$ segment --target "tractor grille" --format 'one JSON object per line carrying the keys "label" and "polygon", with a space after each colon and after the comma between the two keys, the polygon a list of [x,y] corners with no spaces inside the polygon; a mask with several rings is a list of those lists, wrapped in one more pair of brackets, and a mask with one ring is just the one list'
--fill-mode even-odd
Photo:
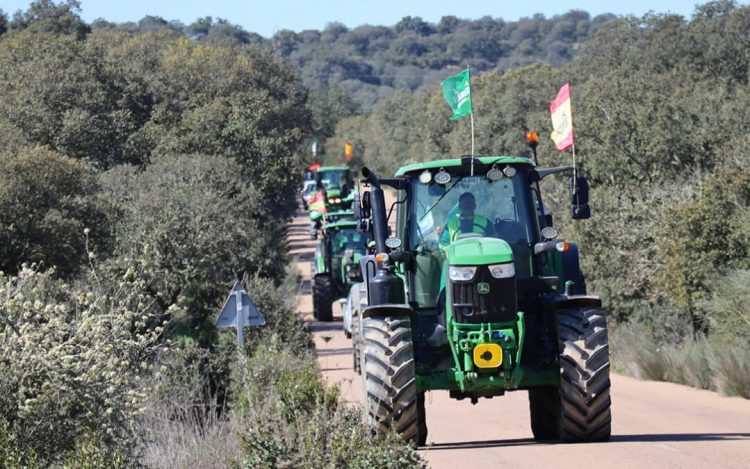
{"label": "tractor grille", "polygon": [[[496,279],[491,276],[486,266],[479,266],[475,279],[469,283],[451,282],[451,299],[453,310],[454,320],[461,323],[484,323],[514,321],[517,313],[516,278],[502,279]],[[487,283],[490,287],[489,293],[480,294],[478,288],[479,283]]]}

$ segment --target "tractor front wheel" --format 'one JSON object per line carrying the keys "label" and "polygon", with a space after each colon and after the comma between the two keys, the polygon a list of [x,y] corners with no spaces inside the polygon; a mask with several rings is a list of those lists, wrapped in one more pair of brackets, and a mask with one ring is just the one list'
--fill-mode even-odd
{"label": "tractor front wheel", "polygon": [[332,307],[333,297],[331,279],[330,275],[318,275],[314,277],[313,290],[313,305],[314,317],[320,321],[330,322],[333,318]]}
{"label": "tractor front wheel", "polygon": [[566,442],[582,442],[605,441],[609,439],[611,432],[610,364],[609,359],[607,323],[604,311],[596,307],[561,309],[556,312],[556,318],[560,358],[560,438]]}
{"label": "tractor front wheel", "polygon": [[426,438],[426,425],[424,421],[424,399],[418,395],[416,388],[415,365],[413,351],[411,321],[406,317],[371,317],[362,319],[362,334],[364,358],[363,375],[366,399],[367,418],[374,432],[384,434],[393,429],[407,441],[416,444],[423,443]]}
{"label": "tractor front wheel", "polygon": [[560,393],[557,387],[553,386],[537,387],[528,390],[529,396],[531,425],[533,435],[535,440],[552,440],[560,438]]}

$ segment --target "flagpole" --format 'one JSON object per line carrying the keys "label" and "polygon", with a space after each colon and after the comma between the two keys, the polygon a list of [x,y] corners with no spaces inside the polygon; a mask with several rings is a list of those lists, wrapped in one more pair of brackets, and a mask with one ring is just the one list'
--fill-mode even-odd
{"label": "flagpole", "polygon": [[577,183],[576,164],[575,145],[573,142],[572,148],[573,168],[573,189],[574,193],[576,192],[577,188]]}
{"label": "flagpole", "polygon": [[[474,130],[473,107],[473,101],[472,104],[472,112],[470,113],[471,129],[471,167],[470,174],[473,178],[474,168],[475,143],[474,138]],[[467,65],[467,70],[469,73],[470,78],[470,67],[471,66]],[[469,80],[470,97],[471,95],[471,85]]]}
{"label": "flagpole", "polygon": [[473,113],[474,112],[470,113],[471,129],[471,175],[473,178],[474,166],[474,156],[475,152],[474,137],[474,124]]}

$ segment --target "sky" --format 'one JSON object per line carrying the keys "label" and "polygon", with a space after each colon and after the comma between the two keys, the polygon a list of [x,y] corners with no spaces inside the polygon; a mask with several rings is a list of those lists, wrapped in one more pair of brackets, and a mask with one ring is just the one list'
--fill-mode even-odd
{"label": "sky", "polygon": [[[269,38],[278,30],[289,29],[297,32],[307,29],[323,30],[329,22],[339,22],[351,28],[365,24],[392,26],[405,16],[418,16],[427,21],[436,23],[444,16],[452,15],[464,19],[476,19],[486,16],[512,21],[539,13],[549,17],[575,9],[587,11],[593,16],[603,13],[640,16],[650,11],[661,13],[675,13],[690,18],[696,5],[707,1],[681,0],[576,0],[572,1],[550,0],[522,1],[518,0],[375,0],[366,1],[350,0],[129,0],[80,0],[83,20],[90,22],[98,18],[118,23],[131,21],[135,22],[147,15],[159,16],[167,20],[179,20],[185,24],[189,24],[201,17],[223,18],[248,30]],[[28,7],[30,0],[1,0],[0,9],[10,14]],[[750,0],[741,0],[740,4],[748,4]]]}

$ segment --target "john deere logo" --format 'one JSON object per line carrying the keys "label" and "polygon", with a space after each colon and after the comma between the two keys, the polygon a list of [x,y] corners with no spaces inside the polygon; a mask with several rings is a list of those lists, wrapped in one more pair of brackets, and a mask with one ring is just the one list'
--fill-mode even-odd
{"label": "john deere logo", "polygon": [[482,282],[477,284],[477,290],[480,295],[481,294],[488,294],[490,291],[490,286],[488,283]]}

